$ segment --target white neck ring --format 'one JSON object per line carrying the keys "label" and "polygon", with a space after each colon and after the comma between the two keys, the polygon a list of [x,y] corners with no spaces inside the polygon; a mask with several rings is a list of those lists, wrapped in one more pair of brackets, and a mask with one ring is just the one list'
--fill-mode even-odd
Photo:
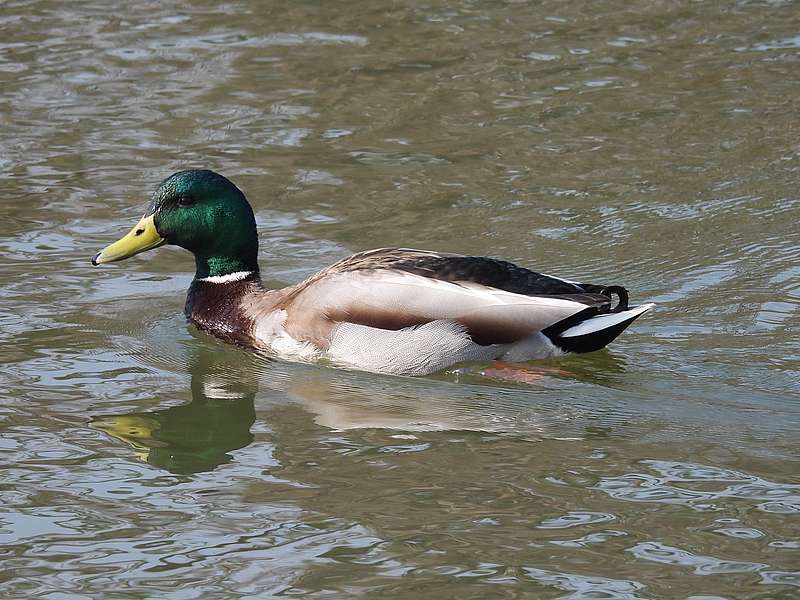
{"label": "white neck ring", "polygon": [[211,276],[199,279],[199,281],[219,284],[239,281],[248,278],[253,272],[251,271],[238,271],[230,274],[219,276]]}

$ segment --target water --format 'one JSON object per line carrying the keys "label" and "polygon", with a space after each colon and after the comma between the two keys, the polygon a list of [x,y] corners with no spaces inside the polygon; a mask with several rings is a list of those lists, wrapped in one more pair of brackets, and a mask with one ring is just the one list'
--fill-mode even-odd
{"label": "water", "polygon": [[[278,596],[416,598],[787,598],[800,596],[800,445],[800,267],[797,110],[800,13],[793,2],[652,3],[644,2],[257,3],[69,3],[11,1],[0,5],[0,249],[2,507],[0,511],[0,595],[5,598],[217,598]],[[565,277],[625,284],[635,300],[659,303],[606,352],[531,365],[529,383],[513,383],[494,365],[466,365],[426,379],[391,377],[280,362],[226,346],[188,327],[180,314],[193,263],[188,254],[168,247],[107,268],[91,268],[89,257],[136,221],[156,184],[174,169],[205,166],[226,174],[244,189],[258,213],[264,278],[274,286],[294,282],[348,253],[379,246],[402,245],[500,257]]]}

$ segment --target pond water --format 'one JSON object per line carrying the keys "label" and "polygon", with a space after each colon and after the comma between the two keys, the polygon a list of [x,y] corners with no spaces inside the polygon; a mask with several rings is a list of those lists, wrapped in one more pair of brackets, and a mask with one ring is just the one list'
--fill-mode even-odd
{"label": "pond water", "polygon": [[[796,598],[800,593],[800,128],[800,11],[794,1],[671,2],[266,2],[61,2],[12,0],[0,4],[0,272],[0,474],[0,595],[4,598],[262,598],[303,594],[315,598]],[[116,265],[92,268],[90,256],[134,224],[161,178],[187,166],[212,168],[235,180],[255,206],[260,230],[262,271],[269,285],[293,283],[352,251],[395,245],[495,256],[563,277],[626,285],[634,301],[658,303],[606,351],[530,365],[530,382],[514,383],[495,365],[467,364],[427,378],[392,377],[277,361],[224,345],[186,325],[181,310],[194,265],[188,252],[166,247]]]}

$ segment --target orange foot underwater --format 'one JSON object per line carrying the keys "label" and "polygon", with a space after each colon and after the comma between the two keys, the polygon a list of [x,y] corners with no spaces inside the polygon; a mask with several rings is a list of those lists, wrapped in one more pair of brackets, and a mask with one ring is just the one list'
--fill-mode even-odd
{"label": "orange foot underwater", "polygon": [[568,371],[555,367],[535,367],[514,363],[498,362],[491,367],[485,369],[480,373],[484,376],[494,380],[533,385],[540,384],[547,376],[562,375],[568,375]]}

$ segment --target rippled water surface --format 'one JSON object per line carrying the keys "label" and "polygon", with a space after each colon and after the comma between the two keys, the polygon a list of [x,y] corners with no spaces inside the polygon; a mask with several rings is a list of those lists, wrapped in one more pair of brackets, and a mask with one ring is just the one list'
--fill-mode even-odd
{"label": "rippled water surface", "polygon": [[[266,2],[60,2],[11,0],[0,4],[0,272],[0,456],[0,595],[4,598],[261,598],[297,594],[323,598],[793,598],[800,596],[800,128],[800,10],[796,2]],[[292,283],[354,250],[397,245],[497,256],[564,277],[627,285],[634,300],[659,303],[606,351],[529,366],[526,382],[513,382],[502,365],[474,364],[415,380],[275,361],[226,346],[188,327],[180,313],[194,263],[186,252],[165,248],[104,269],[89,266],[90,255],[131,226],[161,178],[184,167],[211,167],[242,186],[258,213],[263,273],[271,285]]]}

